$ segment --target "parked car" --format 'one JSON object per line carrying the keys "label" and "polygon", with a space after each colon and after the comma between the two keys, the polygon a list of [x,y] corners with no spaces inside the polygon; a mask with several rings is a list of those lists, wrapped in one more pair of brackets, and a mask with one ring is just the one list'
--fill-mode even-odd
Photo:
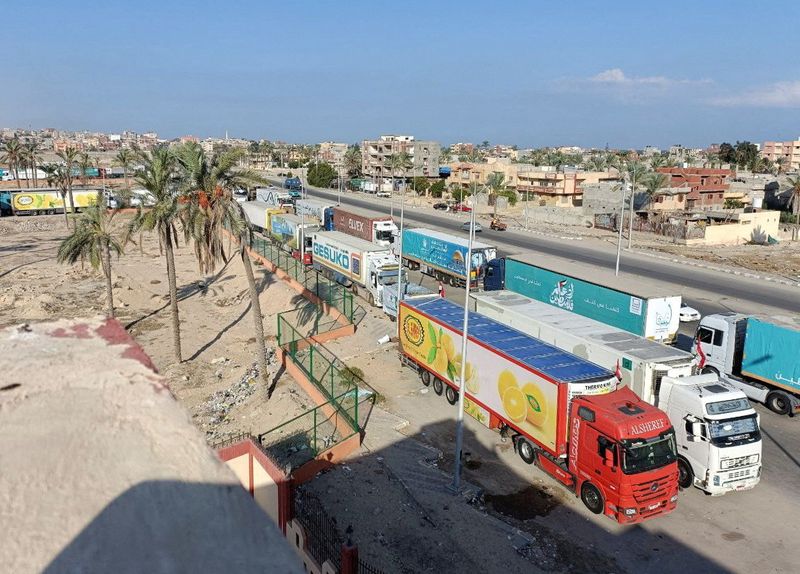
{"label": "parked car", "polygon": [[680,322],[689,322],[696,321],[700,320],[701,316],[699,312],[695,309],[689,306],[685,303],[682,303],[679,313],[679,318]]}
{"label": "parked car", "polygon": [[390,198],[392,196],[390,192],[384,191],[380,191],[375,195],[378,197],[386,198]]}
{"label": "parked car", "polygon": [[443,202],[441,202],[433,204],[433,209],[447,211],[450,207],[447,203]]}
{"label": "parked car", "polygon": [[[461,230],[469,232],[470,230],[470,223],[469,221],[462,223]],[[475,232],[482,232],[482,227],[480,223],[476,222],[475,221],[474,226]]]}
{"label": "parked car", "polygon": [[471,212],[472,208],[471,207],[467,205],[462,203],[459,203],[453,206],[452,205],[452,210],[456,212]]}

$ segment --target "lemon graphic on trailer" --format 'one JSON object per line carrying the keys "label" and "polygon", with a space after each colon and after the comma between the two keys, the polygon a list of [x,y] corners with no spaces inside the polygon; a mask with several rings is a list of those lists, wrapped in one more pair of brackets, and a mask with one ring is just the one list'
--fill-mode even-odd
{"label": "lemon graphic on trailer", "polygon": [[514,422],[519,424],[526,419],[527,411],[525,396],[521,390],[515,386],[508,386],[502,396],[502,403],[508,417]]}
{"label": "lemon graphic on trailer", "polygon": [[536,426],[542,426],[547,418],[547,410],[544,396],[540,388],[536,385],[532,383],[528,383],[522,387],[522,392],[524,396],[527,411],[526,418],[528,422]]}
{"label": "lemon graphic on trailer", "polygon": [[518,387],[517,379],[511,371],[505,370],[500,373],[498,380],[498,389],[499,395],[502,399],[507,389],[513,387]]}
{"label": "lemon graphic on trailer", "polygon": [[456,356],[455,347],[451,337],[446,334],[443,334],[441,342],[441,350],[445,352],[446,356],[451,359]]}

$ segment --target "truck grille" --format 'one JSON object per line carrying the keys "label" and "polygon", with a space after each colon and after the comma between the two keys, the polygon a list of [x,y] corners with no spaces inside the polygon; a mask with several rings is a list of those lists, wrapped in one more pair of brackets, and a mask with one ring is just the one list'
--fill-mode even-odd
{"label": "truck grille", "polygon": [[727,474],[726,482],[734,481],[739,479],[746,478],[750,477],[752,473],[750,467],[745,469],[738,470],[729,472]]}
{"label": "truck grille", "polygon": [[666,477],[661,479],[633,485],[633,494],[636,501],[640,504],[646,504],[651,501],[666,497],[667,491],[667,486],[670,482],[670,477]]}
{"label": "truck grille", "polygon": [[744,456],[733,459],[731,465],[726,468],[725,470],[738,468],[744,466],[748,464],[747,462],[748,456]]}

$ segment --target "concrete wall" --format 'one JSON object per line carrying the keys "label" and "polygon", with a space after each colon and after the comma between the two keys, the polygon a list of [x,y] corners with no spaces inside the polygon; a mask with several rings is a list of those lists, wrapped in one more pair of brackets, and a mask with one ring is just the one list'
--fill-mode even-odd
{"label": "concrete wall", "polygon": [[524,219],[527,210],[529,224],[535,222],[562,225],[586,225],[593,220],[591,217],[585,214],[581,208],[559,207],[530,207],[527,209],[523,209],[522,219]]}
{"label": "concrete wall", "polygon": [[253,494],[255,502],[275,521],[279,522],[279,494],[278,485],[261,464],[253,464]]}

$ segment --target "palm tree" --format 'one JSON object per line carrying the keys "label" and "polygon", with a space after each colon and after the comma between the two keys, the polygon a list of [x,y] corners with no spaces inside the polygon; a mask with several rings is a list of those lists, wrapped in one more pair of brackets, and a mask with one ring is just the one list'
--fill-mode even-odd
{"label": "palm tree", "polygon": [[146,231],[155,231],[159,239],[160,246],[164,248],[169,286],[169,295],[173,328],[174,350],[175,357],[178,362],[182,362],[179,314],[178,306],[174,250],[178,245],[178,225],[181,213],[178,195],[172,180],[177,166],[175,157],[166,146],[152,150],[149,154],[141,154],[140,159],[144,169],[136,175],[136,182],[154,197],[154,206],[144,211],[140,205],[136,214],[129,224],[128,236]]}
{"label": "palm tree", "polygon": [[47,185],[58,188],[62,199],[62,204],[64,207],[65,223],[68,229],[69,227],[69,217],[66,207],[67,201],[66,201],[69,184],[65,166],[58,164],[47,164],[42,167],[47,179]]}
{"label": "palm tree", "polygon": [[393,218],[393,198],[396,176],[397,172],[406,171],[414,166],[413,165],[411,157],[405,150],[400,152],[387,156],[384,165],[390,169],[392,185],[391,193],[392,195],[390,209],[391,214]]}
{"label": "palm tree", "polygon": [[24,152],[27,162],[32,171],[33,177],[33,186],[38,188],[38,176],[37,172],[39,164],[41,158],[39,144],[35,142],[31,142],[25,147]]}
{"label": "palm tree", "polygon": [[93,165],[92,160],[86,152],[81,152],[78,156],[78,165],[80,172],[80,178],[84,186],[87,183],[88,171]]}
{"label": "palm tree", "polygon": [[268,366],[262,314],[259,295],[250,258],[246,249],[252,244],[253,232],[240,203],[233,196],[233,190],[267,183],[265,179],[250,170],[236,169],[243,151],[232,150],[209,158],[199,145],[190,143],[178,149],[176,155],[182,171],[182,193],[186,201],[183,219],[186,239],[193,239],[200,270],[204,273],[213,273],[217,264],[221,261],[227,263],[228,259],[224,249],[223,230],[227,229],[238,239],[238,251],[248,282],[257,348],[257,357],[261,376],[266,379],[268,372]]}
{"label": "palm tree", "polygon": [[[73,170],[78,161],[80,152],[76,149],[68,146],[63,152],[58,152],[57,156],[63,160],[65,164],[65,176],[70,204],[70,212],[74,212],[75,207],[72,190],[73,180]],[[66,211],[66,202],[65,204],[65,213]]]}
{"label": "palm tree", "polygon": [[666,187],[667,187],[670,178],[666,174],[655,172],[646,175],[639,180],[639,182],[645,193],[647,198],[647,205],[651,204],[653,198],[657,191]]}
{"label": "palm tree", "polygon": [[115,253],[118,257],[123,253],[124,234],[114,225],[114,217],[117,212],[107,210],[103,204],[102,192],[98,192],[97,202],[86,209],[79,218],[73,231],[60,245],[57,256],[59,262],[73,264],[80,259],[82,265],[87,258],[95,270],[101,267],[105,278],[106,288],[106,315],[114,318],[113,289],[111,271],[111,252]]}
{"label": "palm tree", "polygon": [[800,229],[800,176],[787,178],[790,186],[791,194],[788,204],[788,207],[792,208],[796,217],[796,228],[794,231],[794,236],[796,240]]}
{"label": "palm tree", "polygon": [[347,172],[352,178],[360,174],[362,170],[362,154],[358,144],[348,147],[348,148],[344,156],[344,164]]}
{"label": "palm tree", "polygon": [[121,149],[114,158],[114,163],[123,169],[123,173],[125,181],[125,187],[130,190],[130,184],[128,174],[128,172],[133,163],[135,156],[133,151],[129,149]]}
{"label": "palm tree", "polygon": [[15,137],[5,143],[2,156],[0,156],[0,160],[8,164],[9,169],[14,175],[18,188],[21,188],[21,182],[19,176],[19,167],[23,160],[23,147],[18,138]]}
{"label": "palm tree", "polygon": [[509,191],[505,181],[505,175],[500,172],[492,172],[487,178],[487,187],[489,190],[489,204],[494,206],[493,213],[493,217],[497,217],[497,200],[500,195],[503,195]]}

